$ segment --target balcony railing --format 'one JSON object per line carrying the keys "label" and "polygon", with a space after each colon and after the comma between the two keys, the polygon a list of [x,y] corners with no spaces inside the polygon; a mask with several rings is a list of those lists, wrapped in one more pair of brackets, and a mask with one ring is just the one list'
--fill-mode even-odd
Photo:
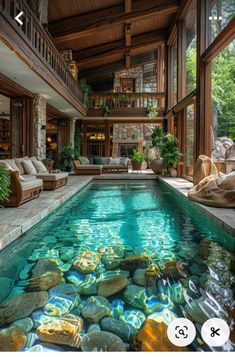
{"label": "balcony railing", "polygon": [[106,105],[110,109],[122,109],[126,108],[139,109],[147,109],[150,104],[157,108],[157,110],[162,111],[165,109],[165,93],[91,93],[90,98],[89,109],[97,109],[104,108]]}
{"label": "balcony railing", "polygon": [[[0,11],[3,16],[17,31],[19,33],[23,36],[25,42],[36,52],[39,57],[47,63],[55,75],[59,77],[73,94],[80,102],[83,102],[83,94],[78,84],[70,72],[66,64],[57,50],[45,29],[42,26],[27,4],[24,0],[0,0]],[[23,13],[21,19],[23,23],[22,26],[16,22],[15,17],[22,11]]]}

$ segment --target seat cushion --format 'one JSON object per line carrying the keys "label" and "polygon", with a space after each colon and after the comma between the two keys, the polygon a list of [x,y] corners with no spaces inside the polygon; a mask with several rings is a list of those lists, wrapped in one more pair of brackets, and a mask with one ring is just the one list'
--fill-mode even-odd
{"label": "seat cushion", "polygon": [[122,165],[127,166],[129,161],[129,158],[123,157],[121,157],[120,160],[120,165]]}
{"label": "seat cushion", "polygon": [[120,157],[114,158],[110,157],[109,165],[119,165],[120,163]]}
{"label": "seat cushion", "polygon": [[65,172],[61,173],[53,173],[49,174],[49,173],[36,174],[36,177],[42,179],[44,181],[57,181],[61,179],[66,178],[68,177],[68,173],[64,173]]}
{"label": "seat cushion", "polygon": [[43,186],[43,181],[40,179],[33,179],[31,180],[27,180],[23,182],[21,182],[22,190],[24,191],[32,189],[35,189]]}

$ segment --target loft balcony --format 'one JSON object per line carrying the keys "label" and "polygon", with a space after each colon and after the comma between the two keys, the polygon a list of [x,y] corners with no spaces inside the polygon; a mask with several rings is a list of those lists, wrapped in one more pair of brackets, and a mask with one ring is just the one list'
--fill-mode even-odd
{"label": "loft balcony", "polygon": [[[16,54],[16,67],[19,62],[18,75],[20,71],[20,59],[25,64],[44,81],[56,92],[55,97],[59,94],[71,107],[66,110],[72,114],[74,108],[74,113],[78,112],[86,116],[86,111],[83,105],[83,95],[78,83],[70,72],[68,67],[59,52],[54,45],[49,34],[40,23],[30,8],[25,1],[11,0],[0,0],[0,49],[5,56],[11,57]],[[22,75],[17,78],[19,84],[27,86],[27,89],[31,90],[30,86],[24,78],[24,71],[22,71]],[[21,10],[23,14],[21,18],[23,26],[16,22],[15,18]],[[0,72],[9,76],[7,69],[3,70],[0,67]],[[62,101],[61,108],[66,107],[66,103]],[[14,80],[13,71],[10,71]],[[37,92],[32,88],[33,94]],[[49,97],[53,97],[50,92]],[[53,101],[58,101],[58,98]]]}
{"label": "loft balcony", "polygon": [[165,93],[123,93],[93,93],[90,96],[88,113],[88,117],[138,117],[142,118],[149,116],[149,110],[150,106],[156,108],[157,118],[162,117],[164,113],[165,109]]}

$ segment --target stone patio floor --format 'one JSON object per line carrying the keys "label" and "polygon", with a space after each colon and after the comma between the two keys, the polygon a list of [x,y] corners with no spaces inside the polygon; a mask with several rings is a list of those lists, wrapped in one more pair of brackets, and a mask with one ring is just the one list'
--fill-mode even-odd
{"label": "stone patio floor", "polygon": [[[157,178],[156,175],[149,171],[143,171],[138,173],[134,172],[118,174],[107,174],[99,176],[80,176],[70,175],[68,181],[68,185],[60,188],[54,191],[46,191],[42,192],[39,198],[31,201],[19,207],[12,208],[0,209],[0,250],[8,245],[47,216],[53,211],[88,184],[94,179],[103,180],[153,180]],[[193,205],[209,218],[222,227],[227,232],[235,236],[235,209],[223,209],[203,206],[190,201]],[[185,199],[185,203],[189,201],[187,198],[187,190],[192,187],[192,183],[181,178],[170,178],[158,177],[162,183],[168,186],[169,189],[174,190],[177,194]]]}

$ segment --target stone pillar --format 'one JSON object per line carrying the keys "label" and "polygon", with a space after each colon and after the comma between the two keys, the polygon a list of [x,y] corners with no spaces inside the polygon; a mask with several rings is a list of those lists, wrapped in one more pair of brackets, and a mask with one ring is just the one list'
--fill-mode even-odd
{"label": "stone pillar", "polygon": [[73,60],[73,53],[71,49],[67,50],[63,50],[59,52],[66,63],[68,67],[70,72],[75,79],[77,80],[78,74],[78,67],[76,61]]}
{"label": "stone pillar", "polygon": [[40,160],[44,159],[46,156],[46,103],[47,105],[46,99],[42,96],[37,94],[34,98],[33,113],[34,141],[33,139],[34,146],[34,155]]}
{"label": "stone pillar", "polygon": [[71,143],[74,148],[74,144],[75,128],[76,120],[75,118],[71,118],[70,120],[69,127],[69,143],[70,145]]}

